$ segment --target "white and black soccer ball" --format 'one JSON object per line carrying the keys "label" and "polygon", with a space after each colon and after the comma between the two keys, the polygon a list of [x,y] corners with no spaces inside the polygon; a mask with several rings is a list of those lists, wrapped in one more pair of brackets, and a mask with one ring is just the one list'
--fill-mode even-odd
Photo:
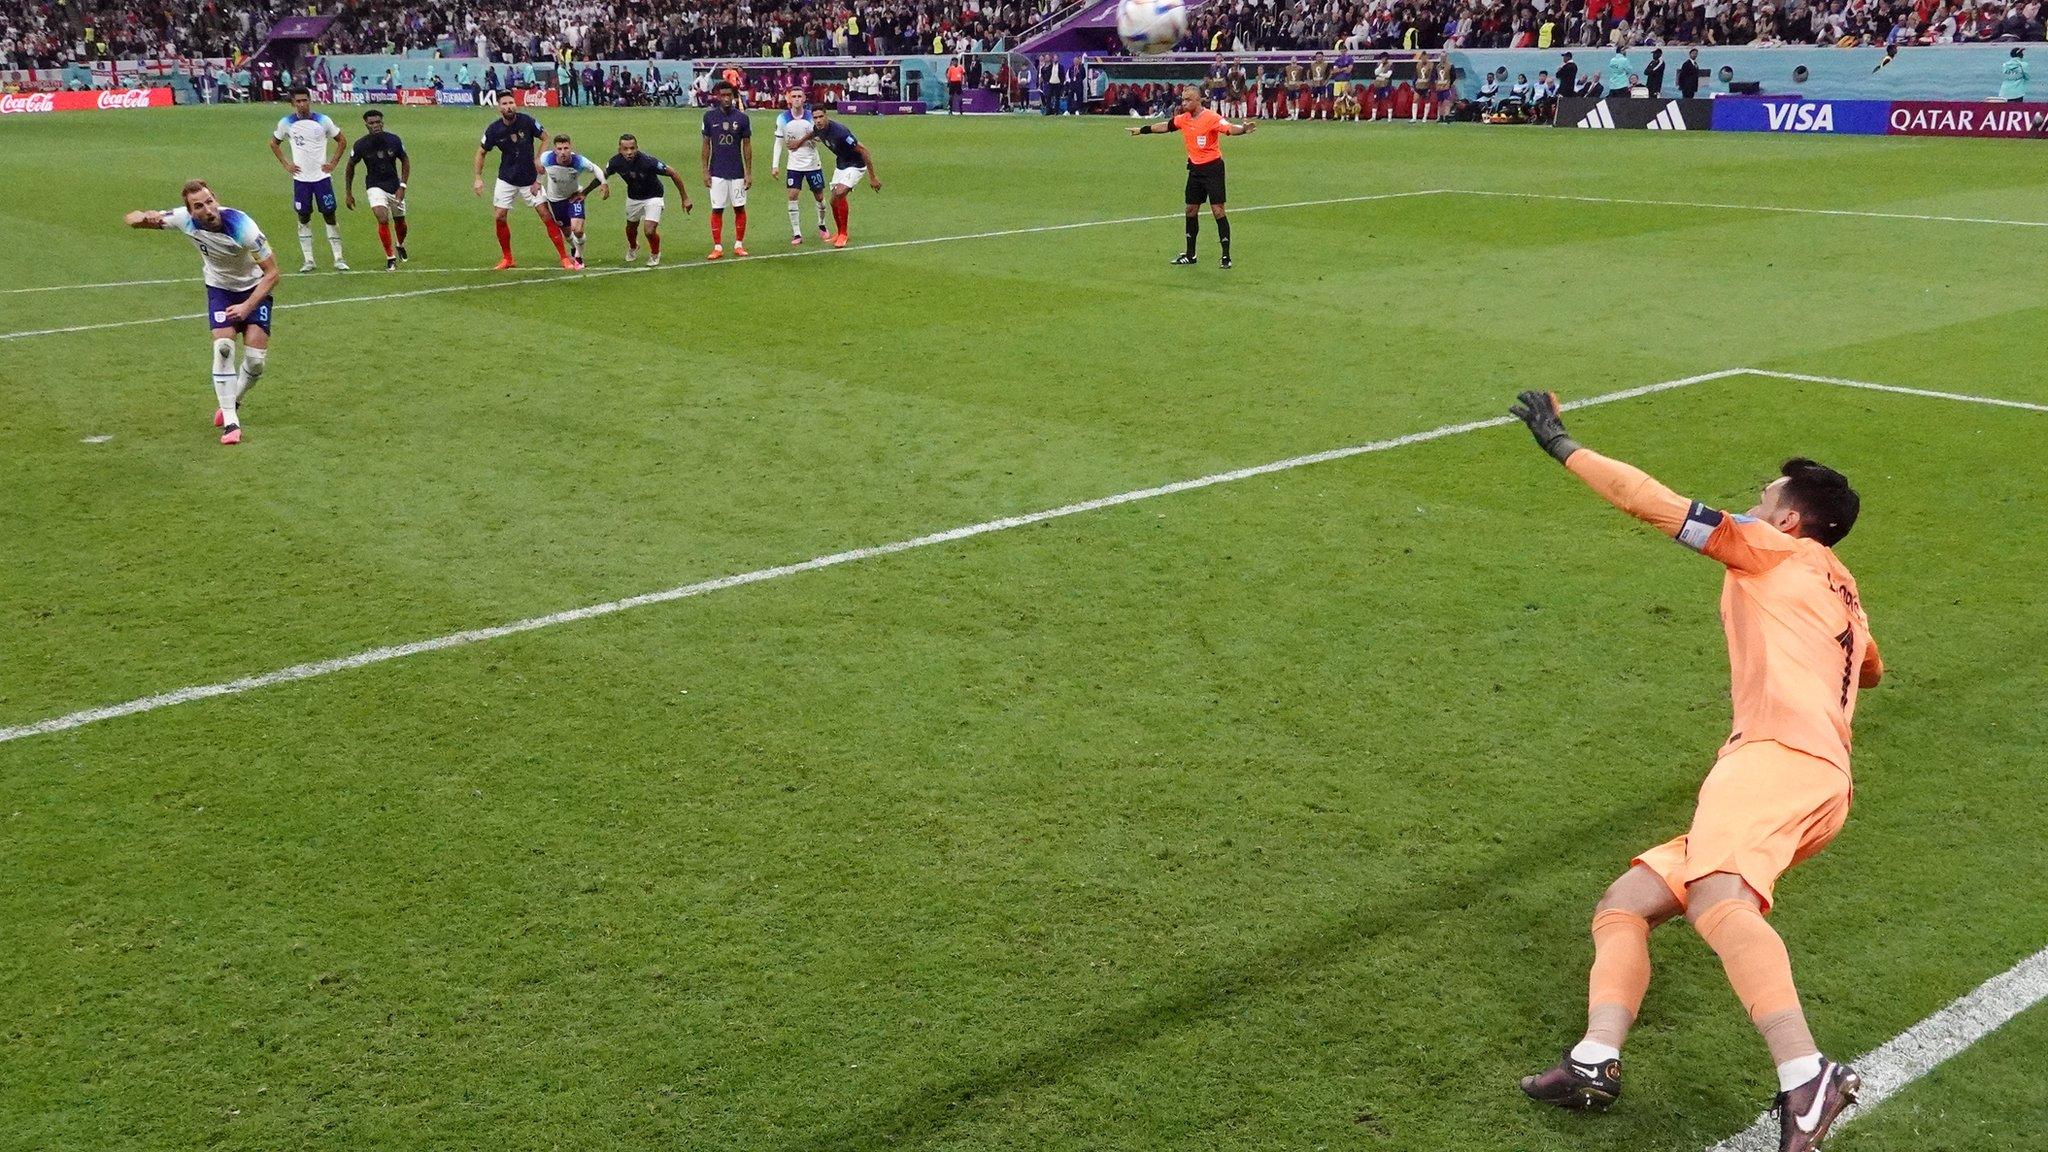
{"label": "white and black soccer ball", "polygon": [[1186,32],[1189,24],[1188,14],[1182,0],[1122,0],[1117,13],[1117,30],[1120,38],[1133,54],[1147,55],[1170,51]]}

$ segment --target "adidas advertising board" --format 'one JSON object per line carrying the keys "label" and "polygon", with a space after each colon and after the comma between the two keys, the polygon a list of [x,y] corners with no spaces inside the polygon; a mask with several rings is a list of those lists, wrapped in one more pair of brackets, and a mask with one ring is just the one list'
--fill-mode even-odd
{"label": "adidas advertising board", "polygon": [[1556,124],[1561,127],[1666,130],[1706,130],[1712,126],[1711,101],[1705,100],[1612,97],[1595,101],[1582,98],[1560,100]]}

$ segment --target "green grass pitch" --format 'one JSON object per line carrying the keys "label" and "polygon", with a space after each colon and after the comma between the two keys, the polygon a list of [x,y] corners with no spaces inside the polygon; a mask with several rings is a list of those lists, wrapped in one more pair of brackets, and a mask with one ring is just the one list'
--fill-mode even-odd
{"label": "green grass pitch", "polygon": [[[1774,1090],[1769,1063],[1706,948],[1667,928],[1620,1106],[1597,1118],[1539,1110],[1514,1089],[1581,1024],[1590,903],[1635,850],[1678,831],[1727,721],[1716,569],[1607,509],[1508,427],[1486,429],[0,746],[0,1148],[1160,1149],[1698,1150],[1746,1126]],[[578,278],[546,267],[538,223],[513,219],[528,286],[497,287],[488,209],[468,192],[475,112],[388,109],[416,157],[411,267],[402,273],[285,275],[269,372],[246,406],[247,443],[215,444],[203,325],[193,318],[0,341],[0,726],[1497,414],[1523,386],[1580,397],[1742,365],[2042,402],[2042,227],[1460,195],[1302,203],[1451,188],[2048,221],[2048,155],[2031,144],[1278,124],[1228,144],[1238,267],[1177,269],[1179,142],[1125,138],[1115,120],[858,121],[887,187],[855,194],[852,250],[790,258],[763,135],[747,261],[704,266],[705,218],[670,209],[663,270]],[[1866,1051],[2048,942],[2042,574],[2041,413],[1740,375],[1583,411],[1573,431],[1696,497],[1742,507],[1783,456],[1810,453],[1847,471],[1865,495],[1864,521],[1845,545],[1892,673],[1859,712],[1856,810],[1842,838],[1780,885],[1778,910],[1819,1040],[1836,1055]],[[197,314],[191,245],[118,225],[196,174],[256,218],[296,268],[288,190],[265,145],[274,110],[186,110],[0,123],[0,334]],[[2038,1147],[2048,1016],[2038,1007],[1839,1135],[1846,1152]],[[620,132],[693,172],[694,114],[573,110],[543,116],[600,159]],[[591,208],[593,270],[618,266],[621,198]],[[369,219],[344,216],[354,266],[377,266]],[[21,293],[22,288],[174,278],[181,282]]]}

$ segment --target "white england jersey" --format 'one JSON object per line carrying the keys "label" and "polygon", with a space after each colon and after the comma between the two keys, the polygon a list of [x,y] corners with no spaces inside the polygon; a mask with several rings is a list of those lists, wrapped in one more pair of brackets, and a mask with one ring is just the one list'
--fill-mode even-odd
{"label": "white england jersey", "polygon": [[605,178],[603,169],[579,153],[573,153],[567,162],[560,161],[555,151],[551,149],[545,152],[541,174],[543,196],[550,202],[559,202],[573,198],[582,188],[585,177],[602,182]]}
{"label": "white england jersey", "polygon": [[776,126],[776,142],[788,152],[786,170],[796,172],[821,171],[815,139],[800,148],[790,147],[793,143],[812,133],[814,125],[807,114],[794,117],[786,110],[778,115]]}
{"label": "white england jersey", "polygon": [[287,115],[279,121],[273,134],[274,139],[289,142],[290,155],[296,170],[295,179],[306,182],[317,181],[330,175],[321,170],[327,159],[327,142],[341,134],[339,127],[325,114],[315,113],[303,120],[295,114]]}
{"label": "white england jersey", "polygon": [[161,225],[162,229],[180,231],[194,243],[202,257],[204,282],[210,286],[233,291],[243,291],[254,287],[264,274],[257,262],[271,255],[271,248],[257,224],[243,211],[223,207],[221,211],[221,231],[203,228],[184,207],[166,212]]}

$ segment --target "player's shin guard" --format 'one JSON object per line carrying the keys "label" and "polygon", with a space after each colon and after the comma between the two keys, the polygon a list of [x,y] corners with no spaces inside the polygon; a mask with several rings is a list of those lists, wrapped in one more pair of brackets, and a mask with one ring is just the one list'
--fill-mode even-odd
{"label": "player's shin guard", "polygon": [[512,258],[511,232],[508,220],[500,219],[495,222],[495,233],[504,258],[508,260]]}
{"label": "player's shin guard", "polygon": [[788,215],[793,235],[801,235],[800,212],[801,205],[799,199],[792,199],[788,201]]}
{"label": "player's shin guard", "polygon": [[387,259],[394,257],[394,251],[391,224],[384,221],[378,221],[377,228],[379,240]]}
{"label": "player's shin guard", "polygon": [[337,224],[329,222],[325,226],[325,232],[330,248],[333,259],[337,262],[343,261],[343,253],[342,236]]}
{"label": "player's shin guard", "polygon": [[1650,984],[1651,970],[1648,942],[1650,926],[1644,917],[1623,909],[1602,909],[1593,917],[1591,930],[1595,953],[1589,979],[1588,1023],[1585,1038],[1620,1050]]}
{"label": "player's shin guard", "polygon": [[1230,224],[1226,215],[1216,217],[1216,223],[1221,257],[1227,260],[1230,255],[1231,233]]}
{"label": "player's shin guard", "polygon": [[314,234],[309,222],[301,222],[298,227],[297,233],[304,263],[311,264],[314,259]]}
{"label": "player's shin guard", "polygon": [[264,371],[267,357],[267,349],[255,348],[244,348],[239,374],[234,393],[237,405],[253,387]]}
{"label": "player's shin guard", "polygon": [[1698,916],[1694,922],[1698,932],[1720,958],[1731,985],[1769,1047],[1773,1060],[1780,1064],[1819,1052],[1804,1021],[1786,947],[1758,909],[1746,900],[1733,899],[1721,901]]}
{"label": "player's shin guard", "polygon": [[1195,256],[1197,240],[1199,229],[1199,215],[1190,212],[1185,219],[1185,255],[1191,258]]}
{"label": "player's shin guard", "polygon": [[214,339],[211,360],[212,382],[221,419],[216,422],[226,425],[237,425],[237,374],[235,358],[235,343],[233,339],[223,337]]}
{"label": "player's shin guard", "polygon": [[747,218],[747,210],[743,207],[734,207],[735,245],[743,245],[746,232]]}

